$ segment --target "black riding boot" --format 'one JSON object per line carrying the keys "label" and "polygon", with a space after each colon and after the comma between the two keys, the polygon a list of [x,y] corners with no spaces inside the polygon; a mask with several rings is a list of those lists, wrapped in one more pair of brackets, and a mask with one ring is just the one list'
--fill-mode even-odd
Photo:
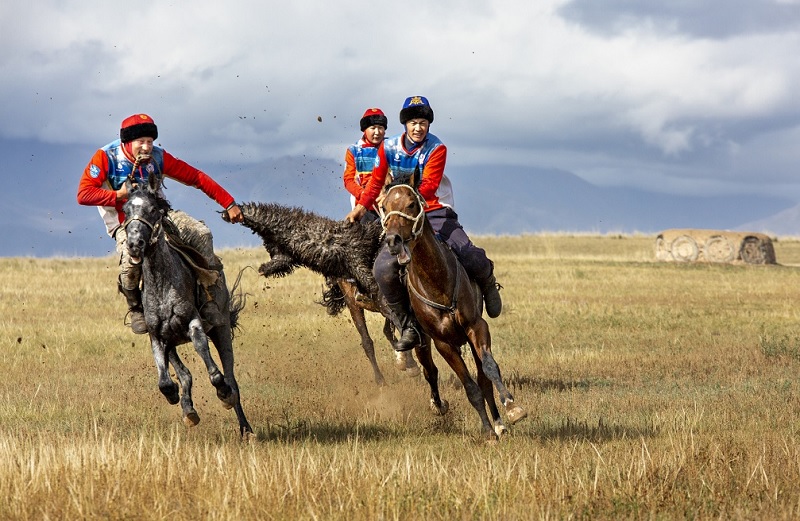
{"label": "black riding boot", "polygon": [[132,331],[136,334],[143,334],[147,333],[147,327],[144,318],[141,297],[141,292],[139,288],[131,289],[125,289],[118,280],[118,287],[119,291],[126,299],[129,308],[130,324]]}
{"label": "black riding boot", "polygon": [[501,314],[502,308],[502,301],[498,290],[502,287],[497,283],[494,275],[493,274],[483,280],[478,281],[483,295],[487,315],[491,318],[495,318]]}
{"label": "black riding boot", "polygon": [[408,351],[420,344],[420,339],[419,326],[413,313],[407,310],[407,306],[402,302],[397,304],[388,304],[393,316],[393,321],[396,327],[400,332],[400,338],[393,345],[395,351],[402,352]]}

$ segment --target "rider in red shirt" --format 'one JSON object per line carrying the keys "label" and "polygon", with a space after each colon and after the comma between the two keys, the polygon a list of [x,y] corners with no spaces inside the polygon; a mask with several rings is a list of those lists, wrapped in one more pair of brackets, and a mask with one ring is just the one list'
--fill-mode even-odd
{"label": "rider in red shirt", "polygon": [[[81,176],[76,199],[80,205],[97,206],[105,223],[108,235],[116,239],[116,249],[120,256],[119,290],[126,297],[131,317],[131,326],[134,333],[142,334],[147,332],[142,309],[140,287],[141,265],[132,262],[127,252],[125,229],[121,225],[126,218],[121,209],[128,196],[128,190],[125,183],[130,177],[136,183],[146,183],[150,174],[171,178],[184,184],[198,188],[225,209],[231,222],[235,223],[243,221],[242,212],[229,193],[204,172],[173,156],[153,143],[158,136],[158,130],[152,118],[145,114],[135,114],[122,121],[120,132],[120,138],[97,150]],[[221,260],[214,254],[211,231],[204,224],[181,211],[173,210],[169,216],[181,233],[181,238],[200,252],[208,261],[211,268],[222,270]]]}

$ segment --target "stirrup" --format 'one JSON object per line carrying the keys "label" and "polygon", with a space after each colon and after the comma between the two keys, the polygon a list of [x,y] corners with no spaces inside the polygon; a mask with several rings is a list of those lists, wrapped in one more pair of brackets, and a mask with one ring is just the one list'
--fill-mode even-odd
{"label": "stirrup", "polygon": [[[400,330],[400,337],[396,342],[392,343],[392,345],[395,351],[400,353],[409,351],[421,344],[421,336],[417,330],[412,327],[410,327],[405,330]],[[410,331],[416,336],[415,340],[410,342],[410,345],[400,345],[403,340],[403,335],[404,331]]]}

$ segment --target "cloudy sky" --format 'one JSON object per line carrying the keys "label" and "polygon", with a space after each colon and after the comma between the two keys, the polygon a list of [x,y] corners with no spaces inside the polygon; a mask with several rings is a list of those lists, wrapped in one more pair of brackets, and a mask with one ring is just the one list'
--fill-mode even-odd
{"label": "cloudy sky", "polygon": [[[22,143],[37,145],[41,155],[69,154],[51,159],[64,168],[51,172],[16,172],[1,168],[3,180],[17,178],[35,194],[50,191],[62,196],[72,208],[56,220],[91,219],[101,234],[103,225],[93,209],[75,208],[74,195],[80,173],[96,149],[117,137],[120,121],[134,112],[150,112],[160,128],[159,142],[170,152],[207,171],[224,185],[236,173],[225,166],[254,164],[286,156],[342,161],[345,146],[359,137],[358,121],[365,108],[378,105],[389,114],[389,135],[401,131],[397,116],[404,97],[420,94],[429,98],[436,115],[432,130],[449,145],[448,165],[494,163],[564,169],[600,186],[625,186],[673,194],[773,194],[800,202],[800,96],[800,0],[515,0],[509,1],[445,0],[413,3],[298,0],[293,2],[229,1],[4,0],[0,6],[0,149],[6,153]],[[0,212],[46,214],[36,196],[24,206],[11,206],[6,192]]]}

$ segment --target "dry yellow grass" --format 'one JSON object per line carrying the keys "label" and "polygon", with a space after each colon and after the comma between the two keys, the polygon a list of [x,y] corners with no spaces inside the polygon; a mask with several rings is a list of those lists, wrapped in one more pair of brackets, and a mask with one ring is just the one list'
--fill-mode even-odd
{"label": "dry yellow grass", "polygon": [[[800,516],[799,319],[800,243],[791,239],[774,242],[779,266],[675,265],[654,262],[654,237],[540,236],[475,238],[496,262],[505,304],[503,316],[491,322],[495,355],[515,397],[531,414],[495,447],[480,442],[478,420],[439,357],[443,393],[453,407],[446,417],[435,417],[427,410],[427,385],[394,371],[389,347],[380,337],[378,316],[369,318],[388,388],[377,390],[348,317],[329,318],[318,304],[322,279],[306,270],[284,279],[266,281],[247,269],[242,283],[249,296],[235,345],[244,408],[258,436],[248,444],[237,439],[234,414],[221,407],[197,357],[188,345],[180,350],[194,375],[195,403],[202,422],[189,431],[159,393],[148,342],[122,327],[123,301],[115,289],[116,259],[0,259],[0,361],[4,370],[0,402],[0,519],[667,519],[794,519]],[[267,257],[262,250],[222,251],[228,276]]]}

